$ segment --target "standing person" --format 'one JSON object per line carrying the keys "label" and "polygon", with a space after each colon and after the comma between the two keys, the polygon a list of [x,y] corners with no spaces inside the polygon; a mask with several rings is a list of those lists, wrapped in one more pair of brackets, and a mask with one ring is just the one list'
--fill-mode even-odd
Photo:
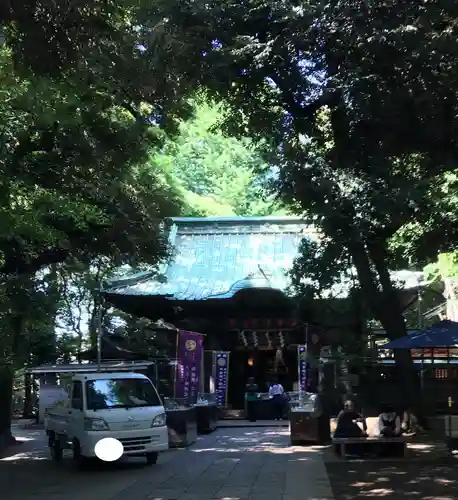
{"label": "standing person", "polygon": [[283,410],[285,398],[285,392],[283,387],[280,383],[276,382],[270,386],[269,391],[269,395],[272,399],[273,407],[273,416],[274,420],[282,420],[283,416]]}
{"label": "standing person", "polygon": [[249,377],[247,381],[245,392],[246,392],[247,410],[247,417],[249,421],[254,422],[256,421],[256,410],[257,394],[259,391],[258,386],[255,381],[254,377]]}

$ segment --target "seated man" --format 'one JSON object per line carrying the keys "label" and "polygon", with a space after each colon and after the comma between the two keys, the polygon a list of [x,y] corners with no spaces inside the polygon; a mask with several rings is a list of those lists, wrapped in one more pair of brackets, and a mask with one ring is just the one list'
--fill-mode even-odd
{"label": "seated man", "polygon": [[378,421],[378,435],[386,437],[397,437],[401,435],[401,424],[400,419],[393,408],[387,405],[383,409],[379,416]]}
{"label": "seated man", "polygon": [[[401,436],[402,431],[400,418],[391,406],[387,405],[383,409],[378,418],[377,435],[389,438],[393,438]],[[385,457],[392,456],[402,456],[404,449],[404,443],[391,443],[387,442],[378,444],[378,454]]]}
{"label": "seated man", "polygon": [[402,434],[410,435],[414,435],[418,432],[422,432],[423,431],[422,427],[418,424],[418,420],[414,413],[410,409],[406,409],[403,413],[401,425],[401,430]]}
{"label": "seated man", "polygon": [[[353,402],[349,400],[344,403],[344,409],[338,414],[337,419],[336,430],[333,437],[365,437],[367,429],[366,419],[359,413],[355,411]],[[363,431],[358,424],[358,423],[362,423]]]}
{"label": "seated man", "polygon": [[[359,413],[355,411],[353,402],[349,400],[344,403],[344,409],[338,414],[337,419],[336,430],[333,436],[337,438],[366,437],[367,435],[367,428],[366,419]],[[360,456],[363,454],[363,448],[357,444],[347,445],[347,451],[349,455]],[[336,445],[336,452],[340,452],[340,447]],[[357,424],[359,423],[362,425],[363,429]]]}

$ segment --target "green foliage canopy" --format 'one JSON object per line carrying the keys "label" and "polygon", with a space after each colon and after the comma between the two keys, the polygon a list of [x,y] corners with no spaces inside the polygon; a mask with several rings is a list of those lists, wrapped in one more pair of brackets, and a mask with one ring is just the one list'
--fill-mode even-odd
{"label": "green foliage canopy", "polygon": [[268,193],[265,184],[265,173],[269,168],[263,158],[263,145],[245,137],[235,138],[223,133],[219,128],[229,112],[224,106],[207,100],[202,95],[193,101],[194,112],[192,118],[180,121],[178,134],[165,142],[164,146],[152,156],[152,163],[168,174],[171,182],[181,194],[184,202],[183,215],[190,216],[254,216],[271,215],[280,211],[280,205],[273,195]]}

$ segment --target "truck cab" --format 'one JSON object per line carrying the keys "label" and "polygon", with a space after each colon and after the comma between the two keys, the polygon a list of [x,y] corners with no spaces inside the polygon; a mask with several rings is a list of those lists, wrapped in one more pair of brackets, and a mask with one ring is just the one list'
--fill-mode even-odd
{"label": "truck cab", "polygon": [[86,458],[96,457],[95,447],[100,440],[107,437],[114,438],[122,443],[124,456],[145,456],[148,464],[156,463],[159,452],[167,450],[169,446],[165,411],[161,400],[153,383],[144,374],[119,372],[115,373],[102,372],[74,374],[71,381],[68,400],[48,410],[45,420],[45,426],[52,455],[55,460],[61,460],[63,449],[70,448],[73,452],[74,459],[80,462]]}

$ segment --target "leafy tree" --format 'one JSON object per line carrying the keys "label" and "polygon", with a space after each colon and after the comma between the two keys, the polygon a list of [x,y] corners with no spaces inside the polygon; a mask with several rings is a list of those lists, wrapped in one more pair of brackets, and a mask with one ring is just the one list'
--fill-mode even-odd
{"label": "leafy tree", "polygon": [[59,278],[61,289],[61,300],[62,306],[59,312],[59,327],[66,332],[66,338],[65,345],[69,348],[72,344],[75,348],[72,354],[77,357],[86,347],[93,347],[97,345],[97,339],[100,322],[104,323],[106,309],[100,300],[100,292],[104,282],[119,271],[116,261],[105,256],[98,256],[88,263],[75,260],[65,263],[59,267]]}
{"label": "leafy tree", "polygon": [[9,279],[3,288],[0,303],[0,398],[0,446],[10,439],[9,426],[11,416],[12,384],[15,370],[37,364],[55,361],[55,319],[59,304],[59,298],[54,273],[48,272],[40,276],[24,275]]}
{"label": "leafy tree", "polygon": [[429,309],[436,307],[437,316],[451,320],[458,321],[458,288],[457,284],[458,272],[458,254],[455,252],[439,253],[436,261],[428,265],[423,269],[426,277],[430,282],[429,288],[436,291],[436,299],[434,304],[425,306],[425,312]]}
{"label": "leafy tree", "polygon": [[[181,97],[187,90],[186,79],[172,77],[173,69],[180,58],[170,52],[171,48],[160,25],[148,33],[152,48],[139,46],[139,28],[148,12],[148,3],[106,2],[101,9],[99,1],[86,2],[83,8],[46,0],[26,2],[8,2],[0,7],[0,84],[0,167],[2,174],[0,189],[0,281],[3,285],[1,307],[8,320],[2,339],[0,382],[3,394],[11,394],[11,371],[25,361],[21,355],[32,340],[28,336],[31,328],[23,329],[34,317],[35,311],[24,306],[24,301],[33,302],[27,286],[18,284],[25,279],[33,283],[42,271],[60,263],[76,261],[89,265],[96,259],[104,258],[116,265],[140,261],[154,265],[168,256],[167,229],[162,218],[180,213],[180,198],[167,182],[165,173],[147,163],[151,148],[159,145],[164,131],[174,131],[177,118],[186,115],[189,106]],[[9,436],[10,403],[0,405],[0,435]],[[54,324],[56,313],[49,311],[48,324]],[[51,346],[47,353],[55,353],[55,346]]]}
{"label": "leafy tree", "polygon": [[56,86],[46,81],[21,80],[15,76],[8,50],[4,49],[2,74],[6,75],[3,87],[3,105],[0,109],[1,122],[9,125],[3,128],[3,154],[0,160],[3,167],[3,196],[1,200],[0,254],[2,258],[0,272],[4,275],[35,271],[44,266],[63,261],[71,255],[85,260],[92,255],[114,255],[121,261],[143,254],[146,258],[166,254],[160,215],[177,211],[175,199],[170,197],[159,175],[143,165],[155,134],[120,109],[94,94],[90,100],[78,99],[70,85],[60,84]]}
{"label": "leafy tree", "polygon": [[[96,255],[104,255],[120,263],[131,262],[137,258],[153,263],[167,256],[167,242],[161,216],[177,213],[177,199],[168,196],[168,188],[162,181],[159,173],[155,175],[140,162],[145,159],[154,137],[139,122],[94,93],[87,102],[84,97],[75,95],[75,90],[71,84],[56,84],[34,78],[24,79],[15,74],[8,47],[0,49],[2,88],[0,99],[0,121],[3,125],[1,133],[0,164],[2,179],[0,198],[0,274],[6,287],[5,310],[18,311],[11,318],[10,333],[1,339],[4,344],[1,375],[3,393],[11,383],[12,363],[25,344],[20,325],[29,320],[23,302],[31,299],[7,291],[24,275],[31,279],[39,270],[73,257],[89,263]],[[9,417],[2,417],[0,427],[8,432]],[[9,406],[1,405],[1,411],[8,416]]]}
{"label": "leafy tree", "polygon": [[424,269],[426,279],[433,280],[441,279],[442,281],[447,278],[458,278],[458,254],[455,252],[452,253],[447,253],[439,254],[436,262],[427,265]]}
{"label": "leafy tree", "polygon": [[[178,39],[193,65],[199,67],[200,76],[196,83],[227,100],[232,107],[230,130],[270,139],[273,152],[278,153],[279,186],[291,206],[308,216],[324,233],[335,248],[332,253],[351,259],[371,311],[392,339],[405,334],[405,322],[389,269],[396,264],[390,251],[390,239],[402,228],[429,220],[441,198],[445,184],[444,173],[454,168],[456,155],[457,100],[456,67],[453,54],[456,49],[455,23],[456,10],[453,4],[427,4],[380,1],[370,3],[354,0],[331,2],[286,2],[275,4],[250,1],[203,4],[181,1],[156,3],[156,16],[150,16],[150,24],[166,17],[168,33]],[[418,384],[408,352],[397,350],[396,360],[401,369],[406,403],[418,404]]]}
{"label": "leafy tree", "polygon": [[[150,104],[149,114],[156,123],[169,130],[175,128],[175,119],[188,108],[180,98],[187,89],[187,78],[176,79],[175,68],[185,61],[186,53],[181,56],[173,38],[168,36],[163,21],[142,33],[141,27],[147,25],[151,7],[150,2],[127,0],[121,3],[109,0],[102,4],[97,0],[88,0],[82,5],[71,5],[51,0],[25,0],[21,2],[8,1],[0,8],[0,28],[2,32],[2,39],[11,50],[15,69],[27,78],[31,75],[54,82],[67,82],[75,89],[81,89],[87,102],[93,97],[104,100],[107,105],[118,105],[144,123],[145,102]],[[191,71],[190,76],[198,73]]]}
{"label": "leafy tree", "polygon": [[140,318],[118,311],[114,311],[108,314],[112,319],[107,330],[116,335],[126,338],[131,349],[137,353],[141,353],[147,358],[151,357],[160,358],[172,358],[175,356],[176,342],[176,330],[162,325],[161,322],[154,322],[145,318]]}
{"label": "leafy tree", "polygon": [[229,111],[221,104],[211,103],[200,97],[193,102],[194,114],[191,118],[180,122],[178,135],[166,141],[163,147],[152,156],[152,162],[168,173],[177,190],[182,190],[184,202],[183,215],[192,216],[229,216],[233,215],[252,216],[272,215],[281,209],[277,200],[267,192],[263,179],[266,166],[262,156],[262,146],[245,137],[237,138],[225,135],[218,127]]}
{"label": "leafy tree", "polygon": [[[431,209],[420,214],[416,220],[411,220],[397,231],[391,239],[391,247],[396,256],[404,260],[407,264],[414,265],[420,268],[430,264],[440,268],[442,276],[447,276],[448,272],[445,262],[449,259],[448,254],[455,251],[458,234],[458,177],[454,171],[448,171],[431,180],[432,184],[431,191],[436,191],[435,202]],[[430,274],[431,268],[425,268],[426,273]],[[442,255],[438,263],[438,254]]]}

